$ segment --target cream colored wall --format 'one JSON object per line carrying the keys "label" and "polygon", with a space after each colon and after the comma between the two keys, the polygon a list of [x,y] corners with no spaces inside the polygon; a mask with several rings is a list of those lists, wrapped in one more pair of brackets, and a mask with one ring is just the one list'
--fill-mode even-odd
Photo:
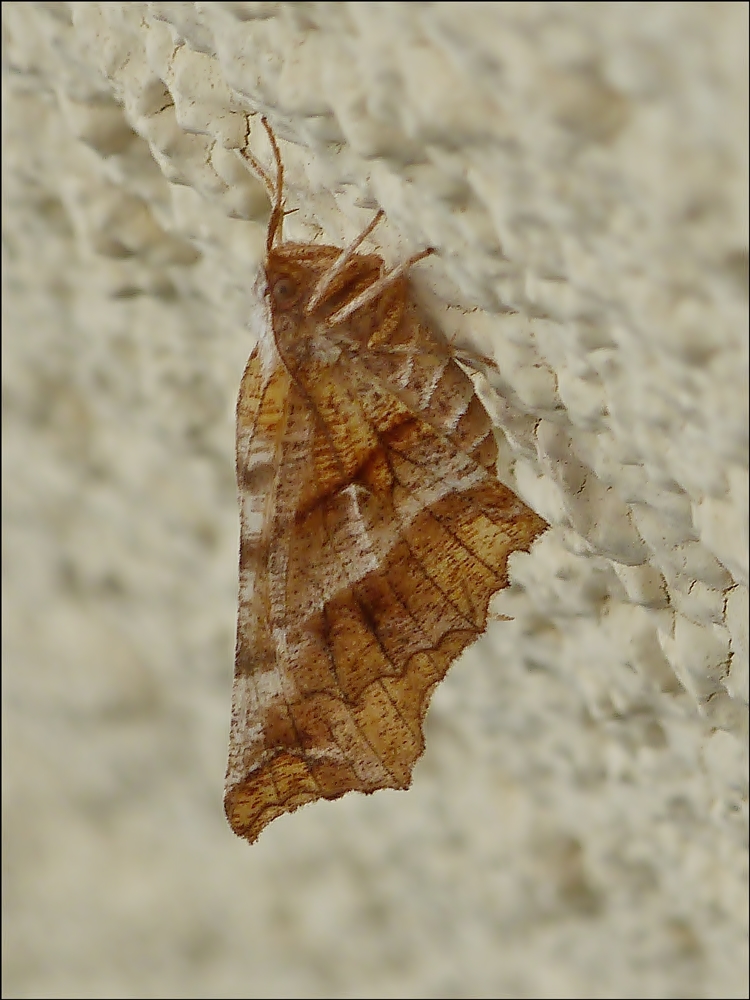
{"label": "cream colored wall", "polygon": [[[746,996],[747,634],[747,5],[699,3],[6,3],[4,111],[5,661],[5,997],[737,997]],[[248,111],[265,111],[279,134],[288,169],[289,237],[342,242],[384,207],[377,245],[392,263],[428,244],[439,252],[414,272],[426,310],[450,336],[497,358],[494,398],[505,479],[555,526],[530,554],[514,560],[515,585],[496,604],[516,621],[496,624],[438,689],[427,722],[427,750],[410,791],[317,804],[275,822],[252,848],[232,838],[221,813],[235,608],[237,528],[233,478],[233,398],[252,339],[246,323],[268,206],[262,188],[238,159]],[[256,119],[250,142],[262,158],[269,153]]]}

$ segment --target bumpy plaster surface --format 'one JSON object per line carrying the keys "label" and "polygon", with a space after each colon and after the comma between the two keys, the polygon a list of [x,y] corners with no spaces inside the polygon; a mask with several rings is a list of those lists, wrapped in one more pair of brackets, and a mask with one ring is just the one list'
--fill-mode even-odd
{"label": "bumpy plaster surface", "polygon": [[[746,994],[747,646],[747,5],[737,4],[5,3],[4,118],[5,662],[6,996],[40,996],[742,996]],[[500,370],[485,393],[498,421],[502,476],[555,526],[531,555],[514,561],[514,586],[496,605],[511,616],[456,665],[434,699],[413,790],[312,806],[271,826],[254,849],[232,840],[220,808],[231,669],[237,533],[232,463],[232,398],[252,342],[247,308],[268,209],[264,191],[237,155],[254,111],[270,115],[288,167],[289,237],[344,242],[383,206],[377,246],[392,263],[426,244],[439,251],[414,274],[426,310],[456,341],[495,356]],[[251,147],[267,157],[261,129],[250,128]]]}

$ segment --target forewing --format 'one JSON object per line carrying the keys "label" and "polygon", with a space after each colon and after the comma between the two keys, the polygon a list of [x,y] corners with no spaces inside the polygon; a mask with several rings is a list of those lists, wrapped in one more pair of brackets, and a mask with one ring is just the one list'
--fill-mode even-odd
{"label": "forewing", "polygon": [[248,500],[243,499],[243,549],[232,733],[226,796],[226,811],[235,832],[253,841],[274,817],[317,798],[335,798],[348,791],[407,786],[423,744],[421,726],[429,695],[454,658],[485,629],[489,597],[505,585],[508,553],[527,547],[547,525],[497,481],[492,465],[494,442],[488,417],[474,395],[471,382],[445,351],[423,351],[412,355],[380,353],[382,364],[345,350],[334,364],[311,358],[290,377],[281,365],[271,374],[251,359],[242,391],[256,393],[252,439],[246,442]]}

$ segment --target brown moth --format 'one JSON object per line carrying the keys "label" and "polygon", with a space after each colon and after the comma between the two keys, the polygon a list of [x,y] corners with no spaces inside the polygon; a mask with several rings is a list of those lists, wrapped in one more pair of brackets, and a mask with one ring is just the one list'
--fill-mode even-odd
{"label": "brown moth", "polygon": [[388,272],[379,255],[357,252],[382,213],[347,248],[282,241],[283,167],[274,133],[263,118],[276,162],[275,181],[252,153],[243,153],[269,189],[272,205],[261,284],[265,326],[244,371],[237,407],[237,473],[241,519],[239,603],[229,759],[225,789],[225,811],[234,832],[252,843],[274,818],[317,799],[336,799],[347,792],[409,787],[413,766],[423,750],[422,723],[431,693],[454,659],[485,631],[491,595],[507,585],[508,554],[527,549],[548,525],[496,478],[497,447],[489,418],[455,352],[418,314],[406,273],[429,249]]}

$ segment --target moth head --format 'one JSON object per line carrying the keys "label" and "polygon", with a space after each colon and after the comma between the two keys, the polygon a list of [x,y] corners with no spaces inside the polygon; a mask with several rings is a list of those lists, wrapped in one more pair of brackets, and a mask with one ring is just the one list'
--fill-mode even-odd
{"label": "moth head", "polygon": [[383,260],[375,255],[354,255],[339,271],[334,266],[341,256],[341,248],[310,244],[284,243],[276,247],[269,253],[265,264],[266,292],[272,312],[286,313],[297,312],[323,319],[380,276]]}

